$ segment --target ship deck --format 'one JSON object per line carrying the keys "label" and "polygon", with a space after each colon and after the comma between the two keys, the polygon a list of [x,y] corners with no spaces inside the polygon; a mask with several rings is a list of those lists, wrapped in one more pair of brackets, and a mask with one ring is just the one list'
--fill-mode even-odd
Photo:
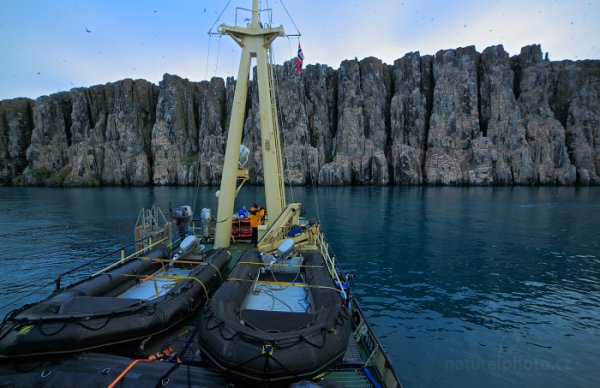
{"label": "ship deck", "polygon": [[[353,332],[351,336],[342,362],[313,379],[317,382],[324,382],[346,387],[401,387],[400,381],[384,351],[365,318],[359,306],[355,303],[354,307]],[[205,367],[209,367],[205,360],[200,359],[200,352],[192,340],[196,332],[195,330],[200,321],[202,310],[201,308],[182,324],[160,335],[150,338],[136,349],[113,349],[111,352],[130,357],[139,358],[146,358],[162,354],[166,348],[172,348],[175,353],[180,353],[185,349],[185,358],[190,364]],[[232,258],[223,276],[224,280],[239,260],[244,251],[253,247],[250,243],[237,243],[229,247]],[[297,298],[298,295],[293,294],[302,288],[297,288],[290,291],[289,298]],[[260,305],[261,301],[258,299],[250,302]],[[222,372],[215,372],[222,374],[226,380],[227,375]],[[231,381],[235,383],[239,386],[239,382]],[[206,250],[212,247],[207,245]]]}

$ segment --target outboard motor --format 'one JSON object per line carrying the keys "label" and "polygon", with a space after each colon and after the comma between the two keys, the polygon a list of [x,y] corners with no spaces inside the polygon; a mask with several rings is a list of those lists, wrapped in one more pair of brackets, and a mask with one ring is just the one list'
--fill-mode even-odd
{"label": "outboard motor", "polygon": [[201,212],[201,225],[203,238],[206,240],[210,237],[210,233],[209,229],[211,217],[211,210],[208,208],[203,208]]}
{"label": "outboard motor", "polygon": [[286,259],[293,253],[294,247],[294,240],[292,239],[285,239],[279,246],[277,250],[277,254],[276,255],[278,259],[282,260]]}
{"label": "outboard motor", "polygon": [[[300,255],[293,256],[295,244],[293,239],[286,239],[278,246],[276,254],[270,255],[261,253],[261,259],[267,266],[262,268],[262,272],[269,269],[271,272],[288,273],[298,273],[300,270],[300,266],[303,264],[304,258]],[[283,264],[283,266],[272,266],[276,263]]]}
{"label": "outboard motor", "polygon": [[190,225],[193,215],[192,207],[188,205],[184,205],[176,208],[171,209],[171,217],[176,220],[177,234],[181,237],[187,234],[192,234],[190,229]]}
{"label": "outboard motor", "polygon": [[205,246],[200,244],[200,239],[192,235],[189,235],[182,240],[179,247],[180,251],[173,256],[173,261],[169,266],[173,266],[173,262],[177,260],[181,259],[185,259],[187,256],[195,254],[204,250]]}

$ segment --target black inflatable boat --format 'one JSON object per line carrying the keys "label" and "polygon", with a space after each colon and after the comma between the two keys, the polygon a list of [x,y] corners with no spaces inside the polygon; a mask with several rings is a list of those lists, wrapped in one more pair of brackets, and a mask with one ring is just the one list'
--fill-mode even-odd
{"label": "black inflatable boat", "polygon": [[170,260],[172,251],[165,247],[159,247],[144,257],[134,258],[107,271],[90,277],[53,293],[50,297],[40,302],[24,306],[8,314],[0,326],[0,358],[24,357],[84,351],[90,349],[141,340],[168,329],[190,315],[208,296],[210,288],[220,280],[221,273],[231,259],[229,253],[223,249],[214,250],[179,262]]}
{"label": "black inflatable boat", "polygon": [[227,387],[227,379],[216,371],[199,367],[158,361],[136,360],[119,356],[94,353],[84,353],[80,355],[71,355],[61,358],[38,360],[4,361],[0,365],[0,386],[15,388],[46,387],[76,388],[85,387],[137,387],[141,388],[161,386],[170,387]]}
{"label": "black inflatable boat", "polygon": [[325,265],[322,254],[318,251],[307,251],[282,263],[264,260],[256,249],[245,252],[225,283],[215,293],[203,311],[198,341],[203,351],[217,367],[241,379],[262,383],[285,382],[314,376],[340,361],[346,349],[351,331],[351,323],[346,305]]}

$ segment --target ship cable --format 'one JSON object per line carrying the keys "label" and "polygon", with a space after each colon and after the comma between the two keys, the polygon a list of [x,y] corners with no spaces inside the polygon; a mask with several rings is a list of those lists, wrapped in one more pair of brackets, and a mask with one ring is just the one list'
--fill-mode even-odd
{"label": "ship cable", "polygon": [[[209,41],[207,55],[206,70],[205,77],[208,82],[209,66],[211,42],[212,35],[219,35],[218,52],[220,51],[221,37],[223,34],[217,31],[217,32],[213,31],[214,28],[220,20],[222,16],[229,6],[232,0],[229,0],[218,16],[208,32],[209,37]],[[215,77],[217,72],[218,67],[218,63],[219,53],[217,53],[217,58],[215,68]]]}
{"label": "ship cable", "polygon": [[[282,151],[284,156],[284,185],[285,183],[285,176],[290,177],[290,170],[288,154],[286,147],[285,137],[283,133],[284,128],[283,125],[283,118],[281,109],[277,109],[278,116],[275,118],[278,122],[276,126],[280,129],[278,135],[281,137],[280,142],[283,147]],[[274,61],[275,62],[273,49],[271,46],[269,58],[270,73],[273,74],[274,72],[274,78],[273,97],[275,100],[275,104],[278,99],[279,84],[280,84],[277,70],[274,65]],[[294,194],[293,181],[289,179],[290,194],[292,202],[294,202]],[[282,74],[284,69],[282,66]]]}
{"label": "ship cable", "polygon": [[168,378],[178,367],[184,363],[182,358],[190,347],[193,340],[197,336],[201,326],[201,322],[198,322],[195,326],[193,331],[187,338],[181,351],[171,354],[167,360],[167,361],[171,362],[175,362],[173,366],[159,378],[156,387],[161,387],[162,383],[163,382],[168,379]]}
{"label": "ship cable", "polygon": [[291,16],[282,0],[280,0],[280,2],[283,8],[290,19],[293,25],[296,30],[297,34],[293,35],[286,35],[289,36],[296,36],[300,37],[301,35],[301,34],[292,17]]}
{"label": "ship cable", "polygon": [[209,32],[209,38],[207,50],[206,63],[205,79],[208,80],[208,72],[209,66],[210,52],[212,37],[212,36]]}
{"label": "ship cable", "polygon": [[214,23],[209,30],[208,34],[211,35],[222,35],[222,34],[217,32],[213,32],[213,29],[220,19],[223,14],[226,10],[230,4],[232,0],[229,0],[228,2],[222,10],[220,14],[218,16]]}

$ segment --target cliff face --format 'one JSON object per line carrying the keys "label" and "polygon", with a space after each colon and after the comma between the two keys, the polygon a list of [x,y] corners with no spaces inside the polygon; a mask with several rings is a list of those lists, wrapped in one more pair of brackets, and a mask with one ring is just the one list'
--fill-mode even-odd
{"label": "cliff face", "polygon": [[12,181],[16,184],[41,185],[39,184],[72,186],[105,184],[112,185],[140,185],[148,183],[152,166],[150,156],[150,136],[155,116],[157,94],[157,87],[146,81],[125,80],[85,89],[81,88],[38,98],[32,105],[32,118],[28,130],[31,135],[25,157],[19,161],[25,167],[22,171],[22,175],[13,176]]}
{"label": "cliff face", "polygon": [[[410,53],[388,65],[375,58],[343,61],[338,71],[324,65],[308,66],[302,74],[296,73],[291,63],[274,68],[287,181],[297,184],[345,185],[349,184],[452,185],[600,185],[600,61],[554,62],[544,60],[539,45],[523,47],[520,54],[511,58],[502,46],[489,47],[480,54],[472,47],[439,51],[434,57]],[[47,185],[212,185],[220,183],[228,123],[235,84],[234,79],[193,82],[166,74],[158,86],[143,80],[127,80],[45,96],[36,100],[20,99],[0,101],[0,184]],[[262,183],[257,87],[251,80],[243,142],[251,151],[250,163],[251,183]]]}
{"label": "cliff face", "polygon": [[0,184],[5,184],[18,177],[23,170],[27,166],[26,151],[30,144],[33,125],[32,110],[33,101],[28,99],[21,98],[10,100],[0,101]]}

